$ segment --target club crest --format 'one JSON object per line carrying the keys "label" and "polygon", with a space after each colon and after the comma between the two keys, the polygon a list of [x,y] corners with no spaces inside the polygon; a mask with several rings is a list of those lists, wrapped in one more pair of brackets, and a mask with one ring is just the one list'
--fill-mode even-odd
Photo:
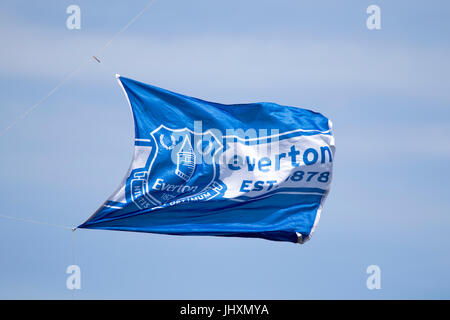
{"label": "club crest", "polygon": [[144,209],[160,206],[164,204],[181,198],[198,195],[210,188],[214,181],[218,179],[219,172],[218,167],[218,159],[222,146],[221,142],[209,131],[201,133],[194,132],[186,128],[182,129],[171,129],[161,125],[150,134],[151,138],[149,141],[151,149],[147,159],[141,162],[146,164],[145,167],[134,169],[128,179],[127,184],[127,195],[139,208]]}

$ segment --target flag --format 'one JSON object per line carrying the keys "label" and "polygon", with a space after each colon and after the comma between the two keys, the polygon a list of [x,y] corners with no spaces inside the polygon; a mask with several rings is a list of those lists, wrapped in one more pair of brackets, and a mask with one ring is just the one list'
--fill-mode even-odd
{"label": "flag", "polygon": [[317,224],[330,187],[335,149],[330,120],[319,113],[297,107],[285,106],[267,102],[229,105],[205,101],[173,92],[117,75],[117,80],[122,87],[132,111],[135,131],[134,154],[131,165],[121,185],[110,197],[80,228],[134,231],[176,235],[201,235],[263,238],[271,240],[301,243],[309,239]]}

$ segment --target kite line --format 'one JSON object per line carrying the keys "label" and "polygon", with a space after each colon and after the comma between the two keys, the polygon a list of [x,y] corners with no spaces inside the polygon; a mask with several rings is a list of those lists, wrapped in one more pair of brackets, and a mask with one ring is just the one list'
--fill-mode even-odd
{"label": "kite line", "polygon": [[11,216],[0,214],[0,217],[6,219],[24,222],[40,225],[46,225],[48,226],[60,228],[73,230],[74,232],[74,228],[67,226],[49,223],[36,220],[21,218]]}
{"label": "kite line", "polygon": [[[19,122],[25,118],[55,93],[78,73],[87,62],[87,60],[79,63],[74,70],[70,73],[44,96],[31,106],[26,111],[7,126],[0,131],[0,138],[4,136],[9,130],[16,126]],[[38,225],[44,225],[72,231],[72,264],[75,265],[75,235],[74,235],[76,228],[68,226],[61,225],[30,219],[20,218],[12,216],[0,214],[0,218],[23,222]],[[112,36],[108,42],[98,51],[99,55],[103,53],[119,35],[125,31],[141,17],[145,11],[147,11],[157,0],[151,0],[143,9],[128,22],[125,26]],[[100,64],[100,60],[97,56],[92,57]],[[74,290],[72,290],[72,299],[75,299]]]}
{"label": "kite line", "polygon": [[[60,82],[44,96],[29,108],[19,117],[6,127],[0,132],[0,138],[4,135],[11,129],[17,125],[20,121],[24,119],[39,106],[55,93],[65,84],[76,74],[80,71],[82,67],[86,64],[87,60],[82,62]],[[115,38],[125,31],[142,16],[144,12],[148,10],[157,0],[151,0],[142,10],[129,21],[126,25],[110,38],[110,39],[97,53],[102,54],[107,47],[109,47]],[[0,218],[8,219],[40,225],[44,225],[61,228],[68,229],[75,231],[76,228],[54,224],[49,223],[30,219],[18,218],[11,216],[0,214]],[[95,55],[94,58],[95,60],[100,63],[100,61]]]}
{"label": "kite line", "polygon": [[[85,61],[78,64],[76,68],[71,72],[60,82],[44,96],[40,99],[34,104],[30,107],[20,116],[6,127],[0,131],[0,138],[5,135],[8,131],[17,125],[20,121],[24,119],[39,106],[55,93],[65,84],[77,74],[87,61]],[[143,9],[128,22],[125,26],[112,36],[108,42],[97,52],[100,54],[102,54],[106,48],[110,46],[117,36],[118,36],[125,31],[141,17],[145,11],[147,11],[157,0],[151,0]],[[93,56],[96,61],[100,63],[100,61],[97,56]]]}

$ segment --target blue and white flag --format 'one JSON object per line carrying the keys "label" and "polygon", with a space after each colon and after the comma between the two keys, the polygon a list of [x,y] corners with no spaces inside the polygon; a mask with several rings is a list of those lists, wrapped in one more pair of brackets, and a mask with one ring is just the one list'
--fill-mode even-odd
{"label": "blue and white flag", "polygon": [[334,140],[331,130],[331,122],[321,114],[309,110],[272,103],[258,103],[227,105],[205,101],[169,91],[117,75],[118,81],[124,90],[134,117],[135,130],[134,155],[130,168],[119,188],[80,228],[120,230],[178,235],[200,235],[250,237],[302,243],[310,238],[318,222],[324,201],[330,188],[334,150]]}

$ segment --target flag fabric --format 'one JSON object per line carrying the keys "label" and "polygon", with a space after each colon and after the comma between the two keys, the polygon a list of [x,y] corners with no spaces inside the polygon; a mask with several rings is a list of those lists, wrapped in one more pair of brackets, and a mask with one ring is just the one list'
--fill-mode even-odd
{"label": "flag fabric", "polygon": [[330,120],[319,113],[300,108],[264,102],[228,105],[210,102],[179,94],[117,75],[118,82],[122,87],[130,105],[134,119],[135,135],[133,160],[121,185],[111,196],[80,228],[119,230],[179,235],[198,235],[252,237],[301,243],[309,239],[317,224],[330,187],[335,149]]}

